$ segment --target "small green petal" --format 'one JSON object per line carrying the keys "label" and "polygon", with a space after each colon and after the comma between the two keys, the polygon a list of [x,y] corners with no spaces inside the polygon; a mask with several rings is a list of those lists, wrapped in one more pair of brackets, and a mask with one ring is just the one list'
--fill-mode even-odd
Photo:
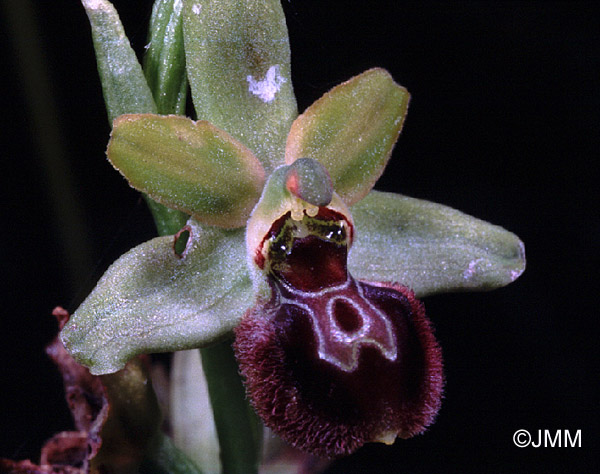
{"label": "small green petal", "polygon": [[115,120],[107,152],[109,160],[128,180],[132,187],[148,194],[151,198],[168,207],[182,211],[207,224],[230,228],[243,226],[260,196],[264,182],[264,170],[254,155],[243,145],[223,131],[204,121],[195,122],[185,117],[145,114],[121,116]]}
{"label": "small green petal", "polygon": [[419,297],[437,293],[465,290],[487,290],[507,285],[519,277],[525,269],[524,245],[513,233],[445,206],[426,201],[393,194],[373,191],[359,203],[352,207],[356,233],[356,238],[349,256],[349,270],[357,278],[369,281],[398,282],[413,289]]}
{"label": "small green petal", "polygon": [[126,362],[137,354],[181,350],[205,346],[227,337],[246,311],[255,302],[246,264],[243,229],[229,231],[212,227],[203,227],[190,219],[190,235],[185,252],[180,257],[174,253],[172,236],[158,237],[132,249],[121,257],[110,267],[92,292],[73,315],[61,333],[62,342],[76,360],[89,368],[93,374],[106,374],[121,369]]}
{"label": "small green petal", "polygon": [[329,172],[333,181],[335,191],[339,194],[347,205],[351,205],[364,197],[371,189],[383,172],[402,127],[409,103],[409,94],[404,88],[395,83],[387,71],[380,69],[371,69],[335,87],[313,104],[295,120],[290,131],[286,147],[286,164],[290,164],[301,157],[307,157],[315,159],[322,163]]}
{"label": "small green petal", "polygon": [[148,48],[144,57],[144,73],[154,97],[159,113],[184,115],[187,95],[187,80],[185,68],[185,58],[182,15],[183,7],[181,0],[157,0],[154,5],[151,18],[149,30]]}
{"label": "small green petal", "polygon": [[289,43],[283,10],[278,0],[184,0],[184,32],[188,77],[198,119],[209,121],[229,133],[253,151],[260,160],[268,175],[283,162],[285,141],[292,122],[297,115],[296,103],[292,88]]}
{"label": "small green petal", "polygon": [[119,115],[127,113],[153,113],[157,111],[152,95],[145,78],[141,67],[125,33],[116,10],[110,2],[105,0],[82,0],[91,25],[94,47],[107,110],[110,124]]}

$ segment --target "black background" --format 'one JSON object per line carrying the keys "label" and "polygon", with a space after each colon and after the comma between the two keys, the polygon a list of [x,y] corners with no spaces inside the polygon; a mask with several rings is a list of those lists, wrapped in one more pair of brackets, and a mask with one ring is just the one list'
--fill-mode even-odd
{"label": "black background", "polygon": [[[294,85],[301,111],[334,85],[372,66],[384,67],[413,94],[406,125],[386,172],[376,187],[446,204],[499,225],[517,233],[526,244],[528,269],[516,283],[490,293],[440,295],[424,300],[444,351],[447,381],[444,402],[437,421],[425,435],[390,446],[369,446],[331,467],[330,473],[531,472],[583,473],[597,471],[598,407],[598,311],[596,294],[599,238],[597,179],[593,168],[598,159],[599,14],[591,3],[521,2],[331,2],[283,1],[291,37]],[[2,58],[1,204],[2,320],[0,457],[35,458],[44,439],[71,426],[59,377],[42,351],[56,330],[50,312],[58,303],[73,311],[108,265],[124,251],[154,235],[152,220],[137,196],[103,158],[109,132],[85,13],[77,0],[32,1],[37,30],[26,33],[26,48],[14,42],[16,23],[3,11],[1,32]],[[41,106],[28,104],[23,68],[35,47],[41,48],[43,59],[35,61],[49,77],[54,111],[40,129],[35,122]],[[582,448],[516,448],[511,439],[517,430],[582,430]],[[151,1],[114,1],[136,51],[143,51]],[[51,188],[37,137],[57,126],[68,171],[60,171],[60,191]],[[58,196],[81,207],[81,229],[67,234],[90,249],[86,261],[61,233],[65,228],[52,206]]]}

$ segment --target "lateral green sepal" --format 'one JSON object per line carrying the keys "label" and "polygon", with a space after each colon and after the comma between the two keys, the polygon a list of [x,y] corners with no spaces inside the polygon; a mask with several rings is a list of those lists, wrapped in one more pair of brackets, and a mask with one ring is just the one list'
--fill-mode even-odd
{"label": "lateral green sepal", "polygon": [[467,290],[488,290],[507,285],[518,278],[525,269],[525,257],[524,246],[517,236],[501,227],[485,222],[443,205],[395,194],[372,191],[368,196],[351,208],[355,224],[356,238],[349,255],[349,270],[356,278],[369,281],[398,282],[413,289],[419,297],[437,293]]}
{"label": "lateral green sepal", "polygon": [[190,219],[187,230],[190,234],[185,249],[181,255],[174,253],[174,236],[158,237],[136,247],[119,258],[106,272],[92,292],[73,315],[61,333],[61,340],[73,357],[95,374],[111,373],[122,368],[129,359],[141,353],[164,352],[203,347],[227,337],[246,311],[255,302],[245,258],[244,231],[240,229],[232,231],[203,226]]}

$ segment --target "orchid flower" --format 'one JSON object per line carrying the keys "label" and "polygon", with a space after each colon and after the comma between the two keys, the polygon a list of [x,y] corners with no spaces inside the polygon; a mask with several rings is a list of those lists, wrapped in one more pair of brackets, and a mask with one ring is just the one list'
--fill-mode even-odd
{"label": "orchid flower", "polygon": [[[390,442],[422,432],[433,421],[440,406],[443,380],[441,351],[419,297],[441,292],[498,288],[515,280],[525,268],[523,244],[513,233],[439,204],[372,190],[390,158],[407,113],[410,95],[383,69],[373,68],[338,85],[298,116],[291,83],[289,45],[281,6],[275,1],[210,1],[156,2],[170,5],[168,21],[181,21],[185,50],[184,66],[143,75],[109,1],[83,0],[90,18],[106,98],[113,127],[107,153],[110,163],[165,216],[190,216],[177,233],[144,242],[116,260],[62,330],[61,339],[72,356],[96,375],[116,372],[137,355],[206,347],[235,336],[235,350],[250,402],[266,424],[293,446],[325,458],[349,454],[367,442]],[[150,78],[180,78],[176,86],[162,87],[173,92],[172,104],[179,104],[188,78],[198,121],[174,114],[159,105],[162,96]],[[165,46],[159,53],[174,52]],[[169,45],[183,45],[174,38]]]}

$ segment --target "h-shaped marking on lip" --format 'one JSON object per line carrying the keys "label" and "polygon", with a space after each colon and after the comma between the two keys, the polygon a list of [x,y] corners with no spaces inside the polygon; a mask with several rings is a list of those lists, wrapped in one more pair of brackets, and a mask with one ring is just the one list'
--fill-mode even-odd
{"label": "h-shaped marking on lip", "polygon": [[[395,361],[398,355],[394,328],[388,316],[367,300],[361,288],[350,276],[344,284],[334,287],[330,287],[317,292],[307,292],[285,285],[285,289],[293,294],[293,299],[282,296],[281,304],[298,306],[310,316],[318,341],[318,356],[346,372],[353,372],[358,366],[360,350],[363,345],[375,346],[387,360]],[[355,331],[345,331],[336,320],[335,310],[337,302],[342,302],[351,307],[361,322]]]}

